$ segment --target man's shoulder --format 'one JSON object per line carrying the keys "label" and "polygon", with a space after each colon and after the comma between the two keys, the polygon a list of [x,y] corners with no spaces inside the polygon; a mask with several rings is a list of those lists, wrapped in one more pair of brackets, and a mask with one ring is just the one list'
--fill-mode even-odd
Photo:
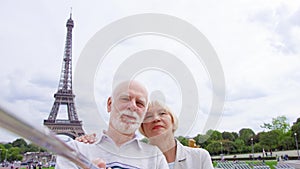
{"label": "man's shoulder", "polygon": [[157,147],[153,145],[146,143],[140,140],[137,140],[139,145],[144,148],[155,149],[157,149]]}
{"label": "man's shoulder", "polygon": [[67,145],[76,150],[77,150],[81,151],[80,150],[88,148],[89,147],[91,147],[95,144],[89,144],[81,142],[75,140],[71,140],[65,143],[67,144]]}
{"label": "man's shoulder", "polygon": [[139,140],[138,139],[138,143],[141,148],[145,151],[158,152],[160,153],[161,152],[158,147],[150,144],[148,144]]}

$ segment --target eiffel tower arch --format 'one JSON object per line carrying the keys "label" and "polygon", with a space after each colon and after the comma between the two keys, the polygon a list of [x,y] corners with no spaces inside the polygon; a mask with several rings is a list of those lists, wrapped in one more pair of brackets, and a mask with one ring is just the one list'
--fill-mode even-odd
{"label": "eiffel tower arch", "polygon": [[[84,131],[82,127],[82,122],[78,118],[75,106],[75,96],[72,89],[72,30],[74,26],[74,23],[72,19],[72,13],[66,24],[67,30],[67,34],[63,61],[58,89],[58,90],[54,95],[55,100],[51,110],[50,114],[47,119],[44,120],[44,125],[48,127],[51,130],[58,134],[66,135],[74,139],[79,136],[84,135]],[[67,109],[68,119],[57,119],[57,117],[60,107],[64,105],[68,108]]]}

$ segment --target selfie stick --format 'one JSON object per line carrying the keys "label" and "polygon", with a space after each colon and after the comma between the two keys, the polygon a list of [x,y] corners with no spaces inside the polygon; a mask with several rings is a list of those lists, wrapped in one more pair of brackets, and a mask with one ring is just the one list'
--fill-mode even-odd
{"label": "selfie stick", "polygon": [[46,132],[43,132],[26,123],[14,116],[9,112],[0,107],[0,127],[2,127],[29,140],[36,144],[49,150],[71,161],[77,165],[85,169],[100,169],[96,166],[89,160],[86,157],[69,146],[64,142],[57,137],[56,137],[54,133],[49,130],[46,130]]}

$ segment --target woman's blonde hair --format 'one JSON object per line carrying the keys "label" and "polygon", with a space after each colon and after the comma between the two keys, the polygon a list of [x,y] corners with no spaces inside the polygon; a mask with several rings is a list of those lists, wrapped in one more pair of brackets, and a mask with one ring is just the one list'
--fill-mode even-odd
{"label": "woman's blonde hair", "polygon": [[[159,101],[151,101],[148,106],[148,111],[151,107],[158,106],[159,106],[163,108],[171,117],[172,122],[173,126],[173,130],[172,128],[173,133],[177,130],[178,126],[178,118],[176,116],[171,110],[168,106],[163,103],[162,103]],[[148,137],[145,134],[143,127],[143,123],[142,123],[139,129],[139,132],[146,137]]]}

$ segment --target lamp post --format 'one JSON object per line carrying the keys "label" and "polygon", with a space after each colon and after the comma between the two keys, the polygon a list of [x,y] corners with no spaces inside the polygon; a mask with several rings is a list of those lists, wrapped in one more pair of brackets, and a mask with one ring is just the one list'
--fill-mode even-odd
{"label": "lamp post", "polygon": [[7,154],[8,150],[6,148],[5,159],[5,163],[7,160]]}
{"label": "lamp post", "polygon": [[220,142],[221,146],[221,154],[223,154],[223,149],[222,142]]}
{"label": "lamp post", "polygon": [[253,142],[253,138],[251,138],[251,142],[252,150],[252,159],[254,159],[254,151]]}
{"label": "lamp post", "polygon": [[294,133],[295,138],[295,142],[297,151],[298,160],[300,160],[299,154],[298,143],[297,137],[297,133]]}
{"label": "lamp post", "polygon": [[223,149],[222,142],[220,142],[221,148],[221,161],[224,161]]}

